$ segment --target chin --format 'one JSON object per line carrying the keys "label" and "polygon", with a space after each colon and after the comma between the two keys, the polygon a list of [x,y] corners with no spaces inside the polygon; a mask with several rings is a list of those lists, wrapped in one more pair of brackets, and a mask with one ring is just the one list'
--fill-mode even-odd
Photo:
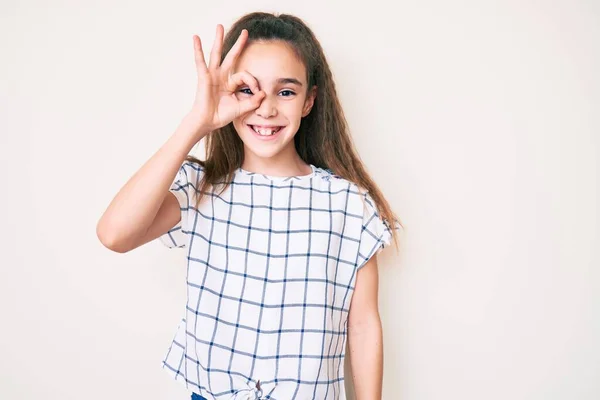
{"label": "chin", "polygon": [[281,152],[282,148],[277,147],[277,148],[271,147],[273,148],[265,148],[261,146],[260,147],[254,146],[249,146],[246,143],[245,147],[245,151],[248,151],[255,155],[255,156],[259,158],[266,159],[272,158]]}

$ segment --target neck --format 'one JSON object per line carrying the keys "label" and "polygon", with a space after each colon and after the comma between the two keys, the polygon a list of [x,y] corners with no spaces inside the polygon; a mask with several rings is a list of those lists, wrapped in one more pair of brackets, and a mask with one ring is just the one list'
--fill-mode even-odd
{"label": "neck", "polygon": [[293,154],[285,155],[280,153],[273,157],[267,158],[260,157],[246,151],[244,157],[241,168],[248,171],[273,176],[296,176],[309,175],[312,171],[310,165],[303,161],[295,150]]}

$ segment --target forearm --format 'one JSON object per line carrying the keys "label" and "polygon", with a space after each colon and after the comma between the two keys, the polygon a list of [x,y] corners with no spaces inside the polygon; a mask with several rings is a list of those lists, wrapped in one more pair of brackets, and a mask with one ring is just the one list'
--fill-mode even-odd
{"label": "forearm", "polygon": [[382,396],[383,366],[383,339],[381,321],[377,314],[368,320],[353,326],[349,326],[348,335],[351,364],[356,400],[381,400]]}
{"label": "forearm", "polygon": [[103,242],[124,244],[135,241],[139,237],[144,234],[152,223],[183,161],[197,141],[206,134],[194,131],[198,129],[193,119],[188,115],[182,121],[174,133],[161,147],[126,183],[115,196],[98,222],[97,229],[98,235]]}

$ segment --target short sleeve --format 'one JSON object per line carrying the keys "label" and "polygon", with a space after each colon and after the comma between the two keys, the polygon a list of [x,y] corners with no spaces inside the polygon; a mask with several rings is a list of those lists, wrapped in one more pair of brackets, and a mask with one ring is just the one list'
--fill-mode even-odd
{"label": "short sleeve", "polygon": [[180,248],[187,247],[190,238],[189,229],[188,231],[190,210],[194,208],[195,191],[200,177],[202,173],[202,167],[190,161],[185,161],[179,169],[173,182],[170,187],[169,191],[174,194],[178,201],[181,212],[181,218],[179,222],[167,232],[159,236],[160,241],[166,246],[170,248]]}
{"label": "short sleeve", "polygon": [[357,269],[361,268],[373,255],[378,253],[390,244],[392,233],[389,226],[381,217],[377,209],[374,201],[370,194],[367,192],[363,194],[363,213],[362,224],[359,242],[359,247],[357,261]]}

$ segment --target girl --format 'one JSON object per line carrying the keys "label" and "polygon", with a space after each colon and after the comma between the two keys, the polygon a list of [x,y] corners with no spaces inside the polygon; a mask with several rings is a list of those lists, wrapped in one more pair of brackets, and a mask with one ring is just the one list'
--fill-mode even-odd
{"label": "girl", "polygon": [[[97,235],[105,246],[117,252],[127,252],[158,237],[168,247],[187,248],[187,301],[185,313],[163,363],[164,369],[193,392],[192,399],[336,399],[345,399],[344,384],[345,345],[348,338],[356,393],[359,400],[380,399],[383,373],[382,331],[378,310],[378,274],[375,254],[394,240],[401,225],[356,154],[335,89],[333,78],[319,42],[303,21],[294,16],[251,13],[237,20],[223,41],[223,27],[218,25],[208,65],[205,61],[199,36],[193,36],[198,83],[194,104],[173,135],[120,190],[98,223]],[[206,138],[206,161],[187,155],[200,139]]]}

